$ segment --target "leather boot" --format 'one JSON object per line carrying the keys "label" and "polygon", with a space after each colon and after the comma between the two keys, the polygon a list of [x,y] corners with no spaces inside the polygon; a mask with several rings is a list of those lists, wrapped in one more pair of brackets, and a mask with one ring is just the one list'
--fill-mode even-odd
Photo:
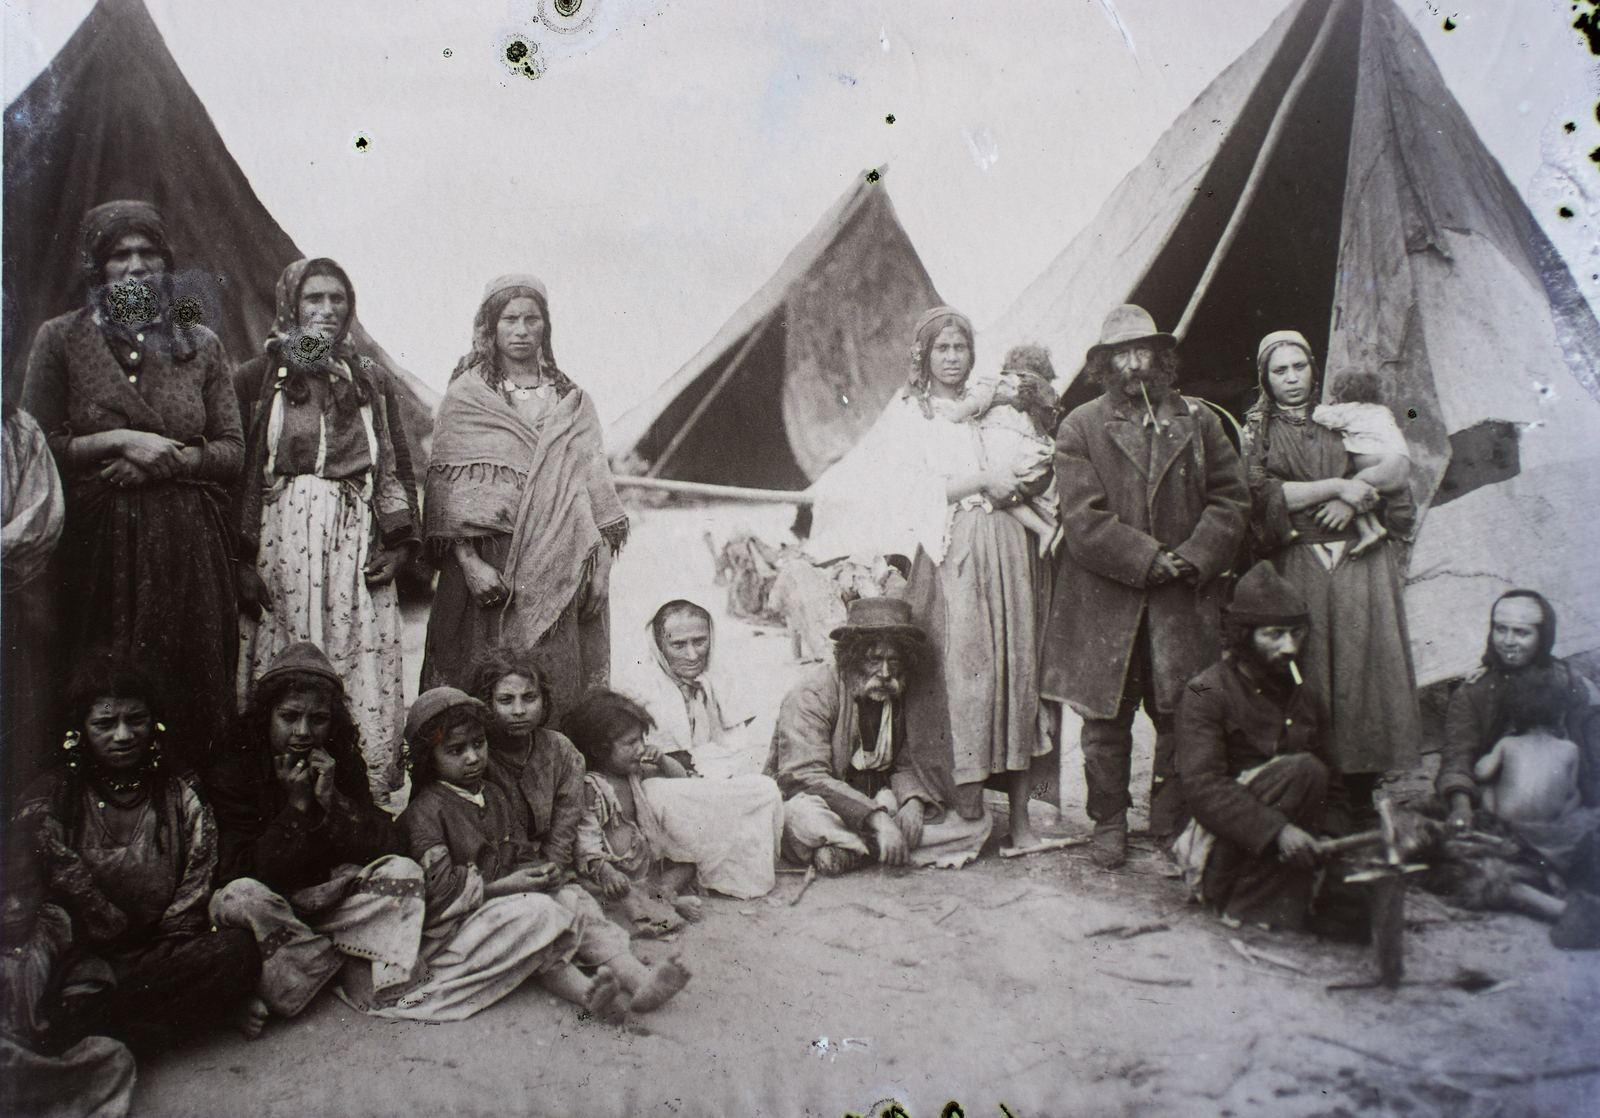
{"label": "leather boot", "polygon": [[1095,823],[1090,851],[1091,861],[1099,868],[1108,870],[1122,866],[1126,862],[1127,842],[1127,827],[1126,812],[1124,811]]}

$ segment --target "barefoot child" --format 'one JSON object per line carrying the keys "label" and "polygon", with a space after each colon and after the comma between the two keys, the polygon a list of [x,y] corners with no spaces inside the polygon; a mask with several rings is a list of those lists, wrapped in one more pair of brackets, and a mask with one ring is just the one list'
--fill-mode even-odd
{"label": "barefoot child", "polygon": [[[1380,478],[1396,468],[1401,460],[1409,463],[1409,447],[1389,408],[1382,403],[1381,386],[1376,375],[1369,372],[1344,372],[1330,388],[1330,403],[1318,405],[1312,412],[1313,421],[1338,433],[1357,470],[1354,478],[1376,487]],[[1353,559],[1387,536],[1387,530],[1374,511],[1358,515],[1354,522],[1359,537],[1349,553]]]}
{"label": "barefoot child", "polygon": [[[682,894],[694,883],[695,865],[656,858],[639,820],[650,814],[640,779],[646,776],[685,779],[689,774],[677,760],[644,741],[655,723],[640,705],[618,693],[602,692],[590,696],[569,714],[564,725],[588,766],[585,782],[585,812],[578,829],[577,866],[580,876],[620,909],[637,935],[661,934],[681,926],[684,919],[699,920],[702,908],[700,897]],[[655,893],[673,910],[663,918],[648,902]]]}
{"label": "barefoot child", "polygon": [[[628,953],[626,936],[593,913],[575,912],[544,893],[560,876],[560,869],[536,857],[520,819],[499,787],[484,780],[489,760],[487,730],[492,717],[482,702],[447,686],[422,694],[407,717],[406,737],[414,792],[402,822],[412,854],[427,875],[428,919],[423,936],[439,946],[423,949],[433,976],[380,1014],[432,1020],[459,1019],[502,997],[531,974],[538,974],[540,986],[601,1016],[616,1017],[627,1007],[642,1013],[657,1008],[683,987],[690,975],[675,959],[651,969]],[[592,981],[571,965],[572,958],[599,968]]]}
{"label": "barefoot child", "polygon": [[1568,706],[1566,690],[1550,681],[1528,681],[1510,696],[1511,733],[1501,738],[1474,766],[1474,777],[1486,785],[1481,796],[1484,807],[1508,823],[1554,823],[1582,807],[1578,788],[1579,746],[1563,737],[1563,722]]}
{"label": "barefoot child", "polygon": [[1052,554],[1062,539],[1052,473],[1048,467],[1054,456],[1054,428],[1058,399],[1051,383],[1055,376],[1047,348],[1036,346],[1017,346],[1007,353],[998,379],[970,378],[965,397],[942,411],[953,420],[975,419],[979,429],[983,456],[988,463],[1011,462],[1019,474],[1028,474],[1041,465],[1047,466],[1043,475],[1020,491],[1018,503],[1004,509],[1035,535],[1041,559]]}

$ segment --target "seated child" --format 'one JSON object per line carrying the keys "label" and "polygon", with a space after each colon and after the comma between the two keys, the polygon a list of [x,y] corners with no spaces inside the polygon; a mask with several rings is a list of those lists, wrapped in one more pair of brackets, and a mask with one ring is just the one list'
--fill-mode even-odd
{"label": "seated child", "polygon": [[1488,783],[1482,794],[1483,807],[1509,823],[1553,823],[1582,807],[1578,788],[1579,746],[1563,737],[1563,722],[1567,704],[1567,692],[1553,681],[1528,680],[1512,694],[1510,707],[1511,733],[1501,738],[1474,766],[1474,777],[1481,783]]}
{"label": "seated child", "polygon": [[1049,466],[1054,456],[1054,433],[1058,400],[1052,384],[1055,374],[1046,347],[1026,345],[1014,347],[1006,355],[999,378],[970,377],[965,397],[942,411],[952,420],[976,419],[985,463],[1010,463],[1019,476],[1030,474],[1042,464],[1046,467],[1044,475],[1022,488],[1020,501],[1004,510],[1035,534],[1041,559],[1053,554],[1065,534],[1059,526],[1058,503]]}
{"label": "seated child", "polygon": [[[698,920],[703,909],[699,896],[682,895],[694,883],[695,865],[655,857],[640,821],[651,819],[640,782],[643,777],[685,778],[689,774],[679,762],[644,740],[655,723],[640,705],[620,694],[602,691],[586,697],[564,720],[563,728],[585,759],[585,812],[578,831],[576,862],[580,877],[621,909],[637,935],[659,934],[682,926],[683,919]],[[648,905],[653,891],[671,907],[678,918],[663,918]]]}
{"label": "seated child", "polygon": [[[1408,445],[1389,408],[1383,405],[1379,379],[1373,372],[1344,372],[1330,388],[1330,402],[1313,408],[1312,418],[1315,422],[1338,433],[1357,470],[1353,478],[1375,485],[1376,479],[1389,471],[1398,458],[1410,462]],[[1350,551],[1350,558],[1357,557],[1389,534],[1376,512],[1368,511],[1355,519],[1358,539]]]}
{"label": "seated child", "polygon": [[[386,1015],[450,1020],[440,1010],[464,1006],[462,1017],[502,997],[532,973],[546,990],[612,1019],[627,1008],[642,1012],[657,1008],[683,987],[690,975],[676,959],[651,969],[628,953],[626,937],[595,912],[573,911],[544,893],[561,874],[551,863],[536,860],[522,823],[500,788],[484,779],[489,759],[487,732],[492,716],[482,702],[447,686],[423,693],[408,714],[406,734],[413,786],[412,800],[401,820],[413,858],[422,865],[427,879],[427,920],[423,937],[440,945],[423,951],[433,973],[420,989],[406,993]],[[599,969],[591,981],[571,964],[574,957]]]}

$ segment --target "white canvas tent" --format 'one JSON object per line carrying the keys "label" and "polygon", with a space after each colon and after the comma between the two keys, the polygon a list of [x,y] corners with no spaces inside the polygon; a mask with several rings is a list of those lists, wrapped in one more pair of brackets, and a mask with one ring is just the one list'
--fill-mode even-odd
{"label": "white canvas tent", "polygon": [[[1058,369],[1077,367],[1111,306],[1137,302],[1183,338],[1181,386],[1240,415],[1254,397],[1256,341],[1270,329],[1299,328],[1326,359],[1328,381],[1350,367],[1378,371],[1412,449],[1414,489],[1425,513],[1409,566],[1405,601],[1421,685],[1470,672],[1481,652],[1488,606],[1504,589],[1526,585],[1548,594],[1561,615],[1558,654],[1600,650],[1600,519],[1590,510],[1600,483],[1600,326],[1559,257],[1449,91],[1417,33],[1391,0],[1299,0],[1186,110],[1080,234],[983,336],[988,353],[1028,340],[1051,346]],[[1089,399],[1095,389],[1078,379],[1065,390],[1069,405]]]}

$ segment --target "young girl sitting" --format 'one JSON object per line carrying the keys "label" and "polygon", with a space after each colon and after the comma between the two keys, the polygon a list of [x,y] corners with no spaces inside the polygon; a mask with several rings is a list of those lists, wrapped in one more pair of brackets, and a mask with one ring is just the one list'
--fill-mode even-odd
{"label": "young girl sitting", "polygon": [[[1329,390],[1330,403],[1318,405],[1312,412],[1312,421],[1338,433],[1357,470],[1353,478],[1376,486],[1379,479],[1403,461],[1409,463],[1408,445],[1389,408],[1382,403],[1381,385],[1376,375],[1369,372],[1344,372]],[[1389,534],[1377,514],[1370,511],[1355,517],[1358,539],[1349,552],[1351,558],[1357,557]]]}
{"label": "young girl sitting", "polygon": [[[684,986],[690,976],[676,959],[650,969],[627,952],[624,938],[620,950],[586,914],[572,912],[543,892],[560,872],[548,862],[536,860],[519,815],[513,812],[502,791],[484,779],[489,760],[487,730],[491,717],[483,703],[451,687],[426,691],[413,705],[405,727],[414,796],[401,821],[412,854],[426,873],[428,911],[424,952],[433,976],[380,1014],[437,1020],[462,1018],[502,997],[532,973],[544,988],[599,1015],[615,1018],[627,1008],[642,1012],[657,1008]],[[590,980],[571,964],[574,957],[599,967]]]}
{"label": "young girl sitting", "polygon": [[1564,736],[1563,723],[1568,703],[1567,690],[1548,681],[1529,679],[1513,692],[1510,706],[1511,732],[1499,740],[1474,766],[1474,777],[1486,785],[1481,797],[1485,808],[1508,823],[1554,823],[1582,807],[1578,787],[1579,747]]}
{"label": "young girl sitting", "polygon": [[[592,694],[569,713],[562,726],[583,756],[589,770],[585,776],[585,812],[577,833],[576,860],[579,875],[617,908],[637,935],[657,935],[681,927],[684,919],[698,920],[703,909],[699,896],[683,895],[694,883],[695,865],[656,857],[645,827],[660,834],[641,784],[642,777],[686,778],[688,773],[679,762],[644,740],[655,723],[640,705],[620,694],[605,691]],[[656,894],[674,911],[668,915],[655,911],[649,900]]]}
{"label": "young girl sitting", "polygon": [[1055,374],[1047,349],[1039,346],[1017,346],[1007,352],[999,377],[970,377],[965,397],[951,405],[938,405],[953,420],[975,419],[979,430],[983,457],[987,463],[1010,462],[1019,474],[1030,474],[1041,465],[1046,467],[1044,474],[1021,490],[1018,503],[1004,510],[1035,534],[1041,559],[1053,554],[1063,537],[1050,464],[1054,455],[1054,430],[1058,399],[1051,383]]}

